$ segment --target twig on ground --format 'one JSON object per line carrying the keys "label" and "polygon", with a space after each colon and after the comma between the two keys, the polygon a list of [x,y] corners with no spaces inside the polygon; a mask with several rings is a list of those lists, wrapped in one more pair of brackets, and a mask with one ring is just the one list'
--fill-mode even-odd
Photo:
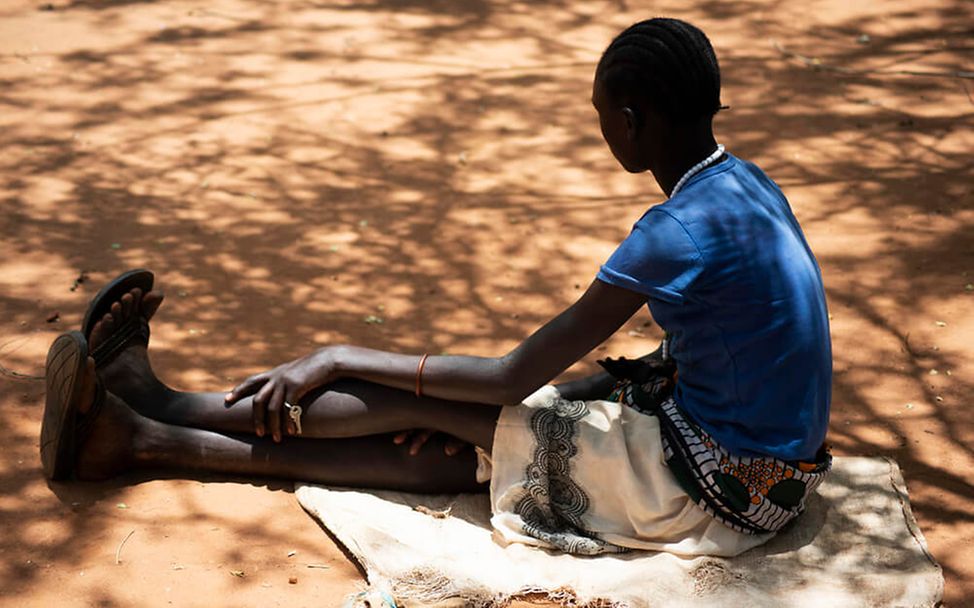
{"label": "twig on ground", "polygon": [[795,59],[813,69],[822,70],[851,75],[898,75],[926,77],[974,79],[974,72],[961,70],[945,71],[891,70],[858,70],[830,65],[823,62],[818,58],[806,56],[787,49],[776,40],[771,40],[772,44],[777,51],[786,57]]}
{"label": "twig on ground", "polygon": [[37,376],[25,374],[10,369],[0,364],[0,374],[12,378],[22,380],[43,380],[46,378],[43,376]]}
{"label": "twig on ground", "polygon": [[917,354],[914,351],[910,342],[910,334],[908,331],[903,338],[903,343],[904,347],[903,350],[912,357],[916,358]]}
{"label": "twig on ground", "polygon": [[116,551],[115,557],[115,561],[116,565],[120,564],[120,553],[123,547],[129,538],[134,534],[135,530],[133,529],[126,535],[119,545]]}
{"label": "twig on ground", "polygon": [[[0,374],[11,378],[25,380],[44,380],[46,376],[38,376],[26,374],[8,368],[1,364],[0,365]],[[12,342],[18,338],[14,338],[0,345],[0,353]]]}

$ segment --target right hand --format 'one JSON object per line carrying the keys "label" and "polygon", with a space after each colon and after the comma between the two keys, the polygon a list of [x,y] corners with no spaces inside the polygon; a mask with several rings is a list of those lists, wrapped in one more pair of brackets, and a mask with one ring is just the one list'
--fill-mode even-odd
{"label": "right hand", "polygon": [[282,434],[286,431],[290,435],[297,433],[294,424],[288,417],[288,409],[284,407],[285,402],[297,405],[302,397],[312,390],[337,379],[335,360],[336,352],[332,348],[326,347],[293,361],[280,365],[274,369],[251,376],[235,387],[225,397],[225,405],[229,407],[246,397],[252,395],[253,419],[256,435],[263,436],[268,430],[276,443],[280,442]]}

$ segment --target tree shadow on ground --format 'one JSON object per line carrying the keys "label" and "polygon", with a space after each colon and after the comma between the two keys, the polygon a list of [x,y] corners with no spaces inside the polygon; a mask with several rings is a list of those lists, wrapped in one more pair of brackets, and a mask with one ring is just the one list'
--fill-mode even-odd
{"label": "tree shadow on ground", "polygon": [[[3,57],[10,68],[0,86],[4,184],[0,190],[0,236],[19,261],[4,261],[3,328],[11,335],[37,325],[38,309],[62,310],[65,323],[78,318],[95,288],[46,285],[45,265],[61,268],[60,277],[90,270],[98,281],[132,265],[153,268],[170,297],[154,330],[157,368],[179,387],[221,389],[248,374],[324,344],[347,342],[400,351],[499,354],[574,299],[646,204],[660,199],[659,191],[621,176],[600,138],[588,100],[592,67],[610,35],[633,19],[605,15],[616,3],[423,2],[282,3],[240,0],[225,10],[184,10],[153,3],[169,21],[153,30],[127,27],[126,2],[70,2],[57,10],[118,34],[44,59]],[[909,482],[931,490],[913,498],[921,522],[967,522],[974,494],[966,478],[919,453],[895,417],[863,389],[875,378],[893,378],[924,395],[931,430],[944,450],[974,457],[972,428],[961,403],[974,384],[955,375],[946,401],[926,370],[958,367],[956,352],[932,349],[930,337],[912,338],[896,311],[930,315],[941,301],[955,298],[974,259],[970,177],[974,164],[961,136],[974,126],[969,106],[935,113],[927,106],[969,84],[958,78],[907,76],[896,71],[917,62],[937,73],[958,69],[970,31],[970,6],[950,1],[936,11],[891,12],[896,34],[858,40],[875,23],[866,18],[818,27],[813,48],[787,47],[790,57],[771,45],[803,32],[769,3],[700,1],[683,9],[712,33],[723,62],[729,112],[719,118],[720,133],[739,157],[755,159],[783,186],[808,232],[827,242],[831,225],[884,225],[864,254],[826,244],[822,255],[832,308],[862,319],[884,342],[859,345],[853,337],[837,336],[834,442],[843,453],[890,455],[902,465]],[[16,497],[36,496],[39,468],[0,471],[10,532],[0,543],[8,551],[27,541],[16,531],[29,521],[61,517],[70,506],[52,503],[33,510]],[[9,457],[36,464],[36,425],[15,424],[7,411]],[[99,521],[77,517],[67,546],[40,547],[51,555],[81,548]],[[28,589],[34,569],[0,567],[2,587]],[[4,351],[4,366],[37,371],[37,358]],[[39,388],[29,383],[20,407],[39,421]],[[897,438],[894,445],[859,431],[880,428]],[[721,46],[720,40],[749,38],[762,43]],[[108,484],[99,491],[107,498],[121,486]],[[828,206],[806,203],[813,196],[827,197]]]}

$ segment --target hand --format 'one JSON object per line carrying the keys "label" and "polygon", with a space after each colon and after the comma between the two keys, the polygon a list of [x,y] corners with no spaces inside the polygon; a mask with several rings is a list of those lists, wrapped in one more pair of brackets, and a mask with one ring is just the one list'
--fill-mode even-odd
{"label": "hand", "polygon": [[253,421],[256,434],[262,437],[269,430],[275,442],[280,442],[283,430],[290,435],[296,434],[295,424],[288,416],[288,411],[284,406],[285,402],[296,405],[310,391],[337,379],[334,348],[327,347],[268,371],[251,376],[235,387],[224,397],[227,408],[248,396],[253,395]]}
{"label": "hand", "polygon": [[[411,436],[412,440],[409,449],[409,454],[413,456],[417,455],[422,447],[436,431],[428,429],[421,429],[417,430],[405,431],[399,433],[394,436],[393,441],[396,445],[403,445]],[[453,456],[467,448],[470,444],[455,437],[449,435],[444,447],[444,453],[448,456]]]}

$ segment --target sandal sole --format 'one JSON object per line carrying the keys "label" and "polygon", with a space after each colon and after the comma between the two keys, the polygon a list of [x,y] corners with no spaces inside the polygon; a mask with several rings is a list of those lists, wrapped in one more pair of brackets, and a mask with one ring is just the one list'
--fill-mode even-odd
{"label": "sandal sole", "polygon": [[75,463],[75,429],[88,353],[87,342],[79,331],[71,331],[58,337],[49,349],[45,368],[46,400],[40,436],[40,452],[44,475],[47,479],[56,481],[71,478]]}

